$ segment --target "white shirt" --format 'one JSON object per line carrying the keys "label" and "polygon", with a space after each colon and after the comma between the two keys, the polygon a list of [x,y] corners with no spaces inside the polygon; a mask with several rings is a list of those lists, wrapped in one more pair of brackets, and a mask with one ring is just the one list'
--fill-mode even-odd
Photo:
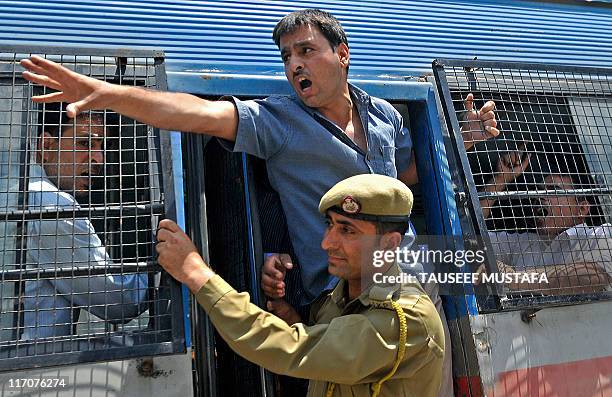
{"label": "white shirt", "polygon": [[[122,323],[139,315],[145,308],[141,303],[145,300],[147,289],[147,273],[121,275],[111,274],[87,277],[59,278],[43,279],[25,282],[24,309],[24,332],[21,339],[33,339],[72,334],[72,311],[76,308],[81,308],[105,320],[115,323]],[[105,266],[113,263],[88,218],[65,218],[27,221],[27,263],[29,268],[45,268],[50,269],[75,266],[83,267],[90,265]],[[30,167],[30,174],[28,186],[28,210],[81,209],[72,195],[59,190],[47,177],[42,167],[34,163]]]}
{"label": "white shirt", "polygon": [[493,232],[489,233],[493,249],[496,253],[497,259],[519,271],[527,270],[531,267],[546,265],[558,265],[585,262],[592,262],[597,264],[608,273],[612,275],[612,225],[608,223],[600,226],[591,227],[583,223],[567,229],[551,240],[535,233],[521,233]]}

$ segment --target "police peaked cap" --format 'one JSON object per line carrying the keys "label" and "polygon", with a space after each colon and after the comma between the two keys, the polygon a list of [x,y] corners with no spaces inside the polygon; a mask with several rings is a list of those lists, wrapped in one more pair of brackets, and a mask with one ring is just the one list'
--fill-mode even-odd
{"label": "police peaked cap", "polygon": [[349,217],[374,222],[408,222],[413,204],[413,195],[410,189],[401,181],[387,176],[374,174],[363,174],[347,178],[333,186],[321,199],[319,206],[320,213],[324,214],[330,210]]}

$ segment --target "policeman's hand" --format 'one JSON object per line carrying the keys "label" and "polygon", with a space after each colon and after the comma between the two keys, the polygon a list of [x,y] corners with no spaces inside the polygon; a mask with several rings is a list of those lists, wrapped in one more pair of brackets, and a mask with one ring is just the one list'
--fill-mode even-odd
{"label": "policeman's hand", "polygon": [[261,286],[266,296],[273,299],[280,298],[285,296],[285,285],[284,281],[286,270],[293,268],[292,259],[288,254],[279,254],[276,253],[272,254],[268,254],[266,258],[262,269]]}
{"label": "policeman's hand", "polygon": [[195,246],[190,239],[178,226],[174,221],[167,219],[163,219],[159,224],[157,235],[157,241],[156,250],[158,254],[158,260],[162,267],[173,277],[178,281],[186,285],[193,293],[197,293],[200,289],[214,274],[204,261],[197,251]]}
{"label": "policeman's hand", "polygon": [[301,318],[295,309],[288,303],[283,299],[275,299],[267,302],[267,309],[272,313],[278,317],[284,320],[287,324],[292,325],[299,322],[302,322]]}
{"label": "policeman's hand", "polygon": [[461,121],[461,131],[464,142],[465,150],[470,149],[475,143],[489,139],[498,136],[500,132],[497,128],[497,123],[494,112],[495,102],[491,101],[486,102],[480,110],[476,111],[473,104],[474,98],[473,94],[469,93],[465,99],[464,105],[466,110]]}
{"label": "policeman's hand", "polygon": [[57,63],[38,56],[32,56],[31,58],[21,60],[20,64],[28,71],[23,71],[23,77],[29,81],[59,91],[51,93],[32,97],[33,101],[38,103],[61,102],[68,102],[69,104],[66,109],[68,117],[73,118],[81,112],[92,109],[102,109],[111,107],[114,90],[121,89],[120,87],[74,72]]}
{"label": "policeman's hand", "polygon": [[501,182],[505,184],[511,182],[523,173],[528,168],[531,155],[531,153],[525,153],[525,144],[523,143],[519,148],[519,150],[502,155],[497,162],[495,178],[497,182]]}

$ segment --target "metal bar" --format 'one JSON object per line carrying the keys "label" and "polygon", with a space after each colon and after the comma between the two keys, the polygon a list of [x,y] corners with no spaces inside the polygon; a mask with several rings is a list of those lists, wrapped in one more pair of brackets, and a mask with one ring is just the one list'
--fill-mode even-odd
{"label": "metal bar", "polygon": [[[173,91],[184,92],[215,97],[228,95],[252,97],[263,97],[269,95],[291,95],[293,92],[284,75],[271,76],[267,75],[237,74],[200,72],[169,72],[168,77],[169,88]],[[377,80],[351,79],[350,82],[360,87],[373,96],[383,97],[389,101],[409,100],[426,101],[431,84],[413,81],[395,80]]]}
{"label": "metal bar", "polygon": [[589,303],[594,302],[604,301],[612,299],[612,292],[607,291],[605,292],[591,294],[569,295],[532,296],[503,298],[502,303],[504,309],[514,310],[529,309],[540,309],[553,306],[564,306]]}
{"label": "metal bar", "polygon": [[112,205],[106,207],[102,206],[90,207],[72,210],[68,209],[46,210],[17,210],[0,212],[0,220],[8,221],[54,219],[81,218],[93,217],[98,216],[107,218],[114,216],[129,216],[142,215],[152,213],[156,215],[160,215],[164,214],[164,204],[147,204],[141,205],[131,204],[129,205],[120,205],[116,206]]}
{"label": "metal bar", "polygon": [[[159,159],[159,163],[164,165],[161,169],[161,180],[164,194],[165,214],[169,219],[177,220],[176,194],[173,179],[173,172],[182,172],[182,170],[173,170],[172,145],[169,131],[156,129],[159,140],[160,149],[158,158],[156,152],[154,158]],[[191,331],[185,328],[186,324],[184,318],[185,315],[184,311],[182,286],[175,280],[165,273],[161,275],[169,278],[168,282],[172,287],[170,290],[170,299],[177,313],[181,313],[181,316],[175,315],[171,317],[171,325],[172,337],[175,344],[182,346],[182,350],[186,352],[186,333]],[[156,88],[163,91],[167,91],[167,84],[164,60],[163,55],[154,58],[154,66],[156,74]]]}
{"label": "metal bar", "polygon": [[93,56],[98,56],[140,58],[153,58],[158,57],[165,58],[165,54],[163,50],[159,49],[134,49],[118,47],[90,47],[68,46],[53,46],[31,45],[0,45],[0,52],[6,53],[27,54],[44,54],[61,55],[84,56],[92,55]]}
{"label": "metal bar", "polygon": [[49,268],[30,268],[23,270],[0,270],[0,281],[26,281],[42,279],[49,279],[67,277],[89,276],[115,274],[122,274],[144,272],[158,272],[162,268],[155,262],[147,262],[143,263],[128,263],[100,266],[64,266]]}
{"label": "metal bar", "polygon": [[[205,164],[204,153],[204,147],[210,138],[199,134],[186,135],[184,142],[188,172],[185,180],[191,180],[185,187],[187,194],[187,211],[191,216],[187,218],[187,232],[207,263],[210,263],[208,244],[208,231],[205,188],[206,168],[204,168],[202,173],[189,173],[189,170],[194,170]],[[214,397],[218,396],[217,385],[216,362],[214,328],[207,314],[197,302],[192,300],[192,324],[195,342],[194,379],[194,395],[198,397]]]}
{"label": "metal bar", "polygon": [[450,67],[473,68],[509,69],[514,70],[525,70],[529,69],[560,72],[574,72],[592,74],[612,75],[612,68],[599,68],[583,66],[572,66],[556,64],[544,63],[499,62],[499,61],[472,60],[458,59],[446,59],[442,58],[437,60],[434,62],[443,67],[450,66]]}
{"label": "metal bar", "polygon": [[[260,293],[260,285],[259,278],[260,270],[263,264],[264,253],[261,244],[261,232],[259,226],[259,215],[255,193],[254,180],[253,171],[247,154],[242,153],[242,168],[244,180],[245,206],[247,215],[248,257],[249,272],[248,279],[249,290],[253,303],[261,307],[265,305],[265,299]],[[262,397],[274,395],[273,381],[272,375],[264,368],[260,366],[259,371],[261,390]]]}
{"label": "metal bar", "polygon": [[[46,367],[62,366],[83,363],[113,361],[132,358],[176,353],[180,347],[171,342],[148,343],[143,345],[125,346],[118,345],[116,341],[100,338],[92,340],[81,340],[72,338],[64,341],[60,340],[47,342],[37,341],[35,345],[29,345],[22,342],[19,347],[0,347],[0,372],[12,372],[17,370]],[[69,350],[69,352],[63,352],[62,349]]]}
{"label": "metal bar", "polygon": [[521,191],[488,192],[478,192],[478,197],[483,199],[490,198],[512,198],[535,197],[550,197],[551,195],[558,196],[576,196],[589,195],[612,194],[612,188],[599,188],[597,189],[575,189],[553,190],[543,190]]}

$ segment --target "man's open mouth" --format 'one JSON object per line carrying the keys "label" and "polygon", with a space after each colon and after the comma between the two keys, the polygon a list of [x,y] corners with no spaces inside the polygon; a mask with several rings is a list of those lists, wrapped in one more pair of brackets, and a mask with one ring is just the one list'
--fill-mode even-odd
{"label": "man's open mouth", "polygon": [[534,197],[529,200],[533,213],[534,218],[543,218],[547,217],[549,213],[549,209],[548,204],[544,198],[540,197]]}
{"label": "man's open mouth", "polygon": [[100,172],[101,171],[97,168],[93,168],[89,169],[86,169],[80,172],[79,176],[84,177],[95,177],[99,176]]}
{"label": "man's open mouth", "polygon": [[302,90],[304,90],[310,87],[311,87],[312,83],[311,81],[305,78],[300,78],[298,83],[299,83],[301,91]]}
{"label": "man's open mouth", "polygon": [[543,218],[547,217],[549,212],[547,207],[537,207],[534,212],[536,217],[539,218]]}
{"label": "man's open mouth", "polygon": [[547,218],[549,214],[549,209],[543,206],[539,206],[534,209],[534,215],[537,228],[538,227],[543,227]]}

